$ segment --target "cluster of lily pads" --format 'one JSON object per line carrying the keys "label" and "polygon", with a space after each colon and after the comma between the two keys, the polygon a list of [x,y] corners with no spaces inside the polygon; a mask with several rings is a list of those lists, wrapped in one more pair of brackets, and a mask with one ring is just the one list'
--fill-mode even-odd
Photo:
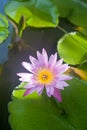
{"label": "cluster of lily pads", "polygon": [[[9,29],[10,23],[15,30],[16,36],[22,38],[23,31],[29,26],[37,28],[43,28],[43,29],[47,27],[58,28],[60,22],[60,18],[64,18],[75,26],[75,30],[70,32],[65,31],[65,34],[58,40],[57,49],[58,54],[65,62],[71,66],[66,74],[74,76],[72,77],[74,78],[66,82],[70,85],[61,92],[62,98],[62,103],[58,103],[54,97],[49,98],[52,94],[55,98],[54,89],[47,89],[47,96],[44,91],[43,94],[38,96],[37,92],[30,94],[33,89],[28,91],[28,96],[23,97],[25,91],[24,87],[27,86],[26,79],[24,75],[18,74],[21,78],[22,83],[13,91],[12,96],[13,101],[9,103],[9,111],[11,114],[9,119],[12,129],[13,130],[29,130],[27,129],[34,130],[49,130],[47,129],[54,130],[56,129],[61,130],[87,130],[87,0],[31,0],[11,0],[4,6],[4,14],[0,14],[0,44],[4,44],[4,42],[10,34]],[[44,84],[42,80],[47,80],[47,83],[53,79],[51,73],[54,74],[53,70],[49,73],[46,67],[37,72],[43,77],[35,76],[39,78],[41,83]],[[47,55],[45,51],[43,51],[42,56],[39,54],[37,55],[39,60],[40,65],[42,66],[40,59],[43,58],[43,52],[45,56]],[[40,89],[36,86],[35,90],[39,93],[42,93],[43,88]],[[29,64],[23,62],[24,68],[30,69]],[[52,55],[50,60],[55,60],[56,55]],[[37,65],[35,59],[32,59],[31,62]],[[57,74],[57,80],[59,80],[60,76],[59,78]],[[41,75],[45,73],[48,75]],[[35,67],[33,64],[33,69]],[[49,76],[48,81],[47,76]],[[45,60],[43,60],[45,64]]]}

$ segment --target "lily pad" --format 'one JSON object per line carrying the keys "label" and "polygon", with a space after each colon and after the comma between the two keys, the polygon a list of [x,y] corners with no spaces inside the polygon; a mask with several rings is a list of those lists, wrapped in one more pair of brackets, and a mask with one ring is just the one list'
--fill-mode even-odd
{"label": "lily pad", "polygon": [[4,15],[0,14],[0,45],[5,39],[6,41],[6,37],[7,38],[9,33],[8,28],[8,21]]}
{"label": "lily pad", "polygon": [[26,1],[22,0],[13,0],[9,2],[8,3],[5,7],[5,13],[12,19],[17,23],[19,23],[20,20],[22,16],[24,16],[26,20],[26,26],[41,27],[53,27],[57,26],[58,22],[58,11],[56,7],[55,5],[54,7],[54,3],[50,0],[43,0],[45,1],[39,0],[31,0],[27,1],[27,0]]}
{"label": "lily pad", "polygon": [[58,46],[57,46],[60,57],[62,57],[66,63],[67,62],[69,64],[70,64],[74,65],[83,63],[83,62],[87,61],[87,38],[84,36],[78,33],[74,32],[74,33],[65,34],[58,42]]}
{"label": "lily pad", "polygon": [[[12,94],[12,100],[9,104],[8,106],[10,114],[9,120],[12,130],[35,130],[56,130],[54,129],[63,130],[86,130],[87,128],[87,87],[87,82],[74,78],[73,80],[69,81],[69,84],[70,86],[66,88],[65,89],[62,93],[63,100],[61,104],[58,103],[55,99],[51,97],[52,98],[47,97],[45,93],[44,93],[41,95],[40,96],[36,93],[31,94],[25,97],[23,97],[23,95],[25,91],[23,88],[23,86],[26,84],[22,84],[19,86],[20,89],[15,89]],[[22,87],[21,89],[21,85],[22,85]]]}
{"label": "lily pad", "polygon": [[67,18],[72,24],[79,26],[86,27],[87,29],[87,12],[86,14],[87,10],[87,0],[67,0],[67,2],[64,0],[54,0],[54,2],[57,7],[59,14],[60,18],[61,17]]}

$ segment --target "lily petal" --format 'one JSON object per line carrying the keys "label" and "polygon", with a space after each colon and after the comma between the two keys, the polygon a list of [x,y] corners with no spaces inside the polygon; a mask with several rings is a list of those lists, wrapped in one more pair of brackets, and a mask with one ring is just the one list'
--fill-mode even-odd
{"label": "lily petal", "polygon": [[60,91],[60,90],[55,88],[54,91],[53,96],[60,102],[62,102],[62,97]]}
{"label": "lily petal", "polygon": [[22,66],[26,69],[31,72],[34,72],[33,67],[32,69],[32,64],[31,64],[27,62],[22,62]]}

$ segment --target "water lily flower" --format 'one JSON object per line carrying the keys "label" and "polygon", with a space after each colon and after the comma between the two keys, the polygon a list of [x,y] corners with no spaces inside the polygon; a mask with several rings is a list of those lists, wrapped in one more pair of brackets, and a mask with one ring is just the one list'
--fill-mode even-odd
{"label": "water lily flower", "polygon": [[48,56],[47,53],[45,49],[43,49],[42,51],[42,55],[38,50],[37,53],[37,59],[31,56],[29,56],[30,61],[31,63],[26,62],[22,62],[23,67],[28,70],[28,73],[20,73],[16,74],[20,77],[19,80],[23,82],[27,82],[27,85],[25,86],[26,90],[24,94],[24,96],[25,96],[35,91],[38,91],[36,92],[40,95],[43,91],[45,87],[46,92],[49,97],[53,96],[55,98],[60,102],[62,101],[61,92],[59,91],[65,89],[63,88],[69,86],[67,82],[65,81],[72,79],[72,77],[68,75],[66,75],[63,73],[69,69],[69,68],[68,64],[63,64],[63,59],[61,59],[57,61],[57,53],[56,53],[53,55],[52,53],[48,60]]}

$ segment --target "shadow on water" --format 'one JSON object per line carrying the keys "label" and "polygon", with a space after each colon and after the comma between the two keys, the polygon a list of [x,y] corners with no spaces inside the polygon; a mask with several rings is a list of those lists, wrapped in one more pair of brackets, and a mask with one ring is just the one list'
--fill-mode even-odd
{"label": "shadow on water", "polygon": [[[0,63],[4,62],[2,69],[3,67],[2,72],[0,76],[0,119],[0,124],[1,130],[11,130],[11,129],[8,122],[8,115],[9,115],[7,106],[9,101],[11,100],[11,95],[13,88],[19,84],[18,76],[17,78],[16,73],[20,72],[24,72],[26,70],[21,66],[21,62],[24,61],[29,61],[29,55],[32,55],[36,57],[36,52],[37,50],[41,51],[43,47],[44,48],[47,50],[48,54],[49,55],[56,52],[57,41],[63,34],[60,30],[51,28],[47,29],[41,29],[29,28],[25,29],[23,36],[23,41],[18,40],[18,39],[11,41],[11,39],[12,27],[10,30],[10,35],[8,39],[6,40],[4,44],[0,45]],[[14,45],[12,49],[8,52],[8,47],[9,43],[13,43]],[[2,9],[4,5],[8,0],[2,1],[4,0],[0,0],[0,5],[3,4]],[[3,12],[3,8],[2,10],[0,6],[0,12],[4,13]],[[61,24],[63,25],[63,24],[65,21]],[[66,25],[64,24],[64,26],[68,26]]]}

